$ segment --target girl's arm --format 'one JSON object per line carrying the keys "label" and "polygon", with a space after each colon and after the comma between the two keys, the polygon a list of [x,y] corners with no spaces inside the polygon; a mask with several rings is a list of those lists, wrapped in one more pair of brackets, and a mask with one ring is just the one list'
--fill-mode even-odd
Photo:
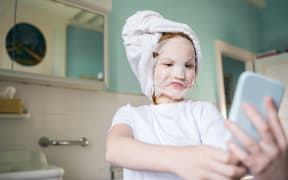
{"label": "girl's arm", "polygon": [[174,173],[185,179],[197,178],[204,179],[229,179],[233,177],[240,177],[247,172],[243,167],[235,166],[239,162],[230,154],[220,149],[207,146],[191,146],[187,147],[167,146],[147,144],[133,139],[132,131],[128,125],[123,124],[113,125],[107,139],[106,156],[106,160],[111,163],[125,168],[139,170],[145,170]]}

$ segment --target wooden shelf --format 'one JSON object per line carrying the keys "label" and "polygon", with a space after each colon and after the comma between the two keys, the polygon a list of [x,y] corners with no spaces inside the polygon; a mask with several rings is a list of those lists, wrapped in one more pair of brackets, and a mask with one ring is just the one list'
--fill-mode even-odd
{"label": "wooden shelf", "polygon": [[31,115],[30,113],[17,114],[7,113],[0,113],[0,119],[28,119],[32,116]]}

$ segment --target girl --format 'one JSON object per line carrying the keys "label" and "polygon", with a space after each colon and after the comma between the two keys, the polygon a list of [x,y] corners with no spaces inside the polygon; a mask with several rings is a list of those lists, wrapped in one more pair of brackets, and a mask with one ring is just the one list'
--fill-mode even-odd
{"label": "girl", "polygon": [[[256,174],[261,174],[276,157],[275,154],[257,165],[244,162],[249,158],[259,158],[256,154],[259,150],[254,150],[255,154],[246,154],[233,143],[229,142],[229,150],[224,150],[226,146],[225,136],[226,132],[223,119],[217,110],[210,102],[194,102],[183,98],[185,94],[193,85],[200,68],[201,56],[199,41],[196,35],[189,26],[165,19],[158,13],[151,11],[140,11],[128,18],[123,29],[123,36],[127,57],[133,71],[140,83],[143,92],[154,104],[135,107],[128,105],[121,107],[114,116],[112,124],[107,140],[106,160],[118,166],[124,167],[124,180],[141,180],[198,179],[238,179],[246,174],[246,168],[238,164],[243,163]],[[225,124],[242,142],[252,141],[238,127],[230,123]],[[257,112],[253,111],[250,118],[259,119]],[[254,168],[261,163],[261,168]],[[272,113],[274,109],[269,106]],[[246,108],[251,111],[252,107]],[[288,140],[284,139],[285,144]]]}

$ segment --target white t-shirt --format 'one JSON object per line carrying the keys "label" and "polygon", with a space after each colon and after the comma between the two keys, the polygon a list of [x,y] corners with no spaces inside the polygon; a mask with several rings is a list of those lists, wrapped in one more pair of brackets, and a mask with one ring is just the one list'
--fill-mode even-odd
{"label": "white t-shirt", "polygon": [[[226,131],[224,127],[223,117],[221,115],[214,105],[208,102],[193,102],[190,100],[180,102],[156,105],[145,105],[137,107],[133,107],[129,104],[120,108],[113,117],[112,126],[116,124],[126,124],[132,128],[134,139],[150,144],[183,146],[198,145],[202,144],[209,145],[216,147],[225,148],[225,143],[224,139]],[[124,169],[124,180],[176,180],[181,178],[173,174],[149,171]]]}

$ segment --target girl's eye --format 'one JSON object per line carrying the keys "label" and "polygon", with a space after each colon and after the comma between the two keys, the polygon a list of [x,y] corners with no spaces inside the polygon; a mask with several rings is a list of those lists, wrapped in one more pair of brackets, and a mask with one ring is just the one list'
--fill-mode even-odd
{"label": "girl's eye", "polygon": [[170,67],[174,65],[171,63],[164,63],[164,66]]}
{"label": "girl's eye", "polygon": [[188,68],[194,68],[196,66],[193,64],[186,64],[185,67]]}

